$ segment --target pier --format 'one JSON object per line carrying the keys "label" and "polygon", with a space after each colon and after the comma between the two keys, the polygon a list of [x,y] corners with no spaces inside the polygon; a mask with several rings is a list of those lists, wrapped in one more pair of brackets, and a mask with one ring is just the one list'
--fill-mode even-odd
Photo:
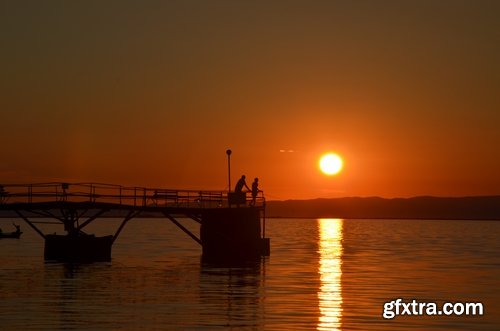
{"label": "pier", "polygon": [[[37,184],[20,184],[0,185],[0,216],[5,218],[20,218],[45,240],[44,256],[45,260],[86,262],[101,261],[110,261],[113,244],[129,221],[138,217],[160,217],[169,220],[188,236],[202,247],[202,257],[207,260],[242,260],[259,258],[270,254],[270,239],[265,237],[265,199],[263,193],[259,192],[254,205],[250,205],[251,200],[244,193],[240,195],[225,191],[206,191],[135,187],[95,183],[41,183]],[[84,231],[87,225],[106,217],[121,218],[121,223],[115,231],[106,236],[97,237]],[[60,225],[66,234],[48,234],[43,232],[37,224],[48,222],[40,219],[51,219],[50,223]],[[200,227],[199,237],[182,224],[188,220],[198,223]]]}

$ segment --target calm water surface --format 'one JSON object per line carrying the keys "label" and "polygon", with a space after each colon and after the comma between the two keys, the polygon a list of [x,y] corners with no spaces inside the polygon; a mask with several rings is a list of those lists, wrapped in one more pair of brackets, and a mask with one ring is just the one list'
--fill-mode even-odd
{"label": "calm water surface", "polygon": [[[278,330],[500,330],[500,222],[474,221],[345,220],[327,219],[272,219],[267,222],[267,235],[272,238],[271,256],[257,263],[234,267],[203,265],[200,260],[200,247],[177,228],[164,219],[140,219],[129,222],[113,247],[113,262],[76,265],[43,262],[43,240],[24,224],[22,240],[0,239],[0,330],[202,330],[225,329]],[[481,301],[485,309],[484,316],[437,317],[401,316],[386,321],[382,316],[383,303],[397,298],[436,302],[453,301]],[[106,219],[95,222],[90,230],[98,235],[114,233],[120,221]],[[11,220],[3,219],[0,224],[4,231],[9,231]],[[45,231],[53,231],[46,225]]]}

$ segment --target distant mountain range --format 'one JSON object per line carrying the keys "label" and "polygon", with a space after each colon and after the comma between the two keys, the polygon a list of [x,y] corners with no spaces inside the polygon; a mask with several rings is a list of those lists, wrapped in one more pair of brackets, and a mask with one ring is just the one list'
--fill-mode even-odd
{"label": "distant mountain range", "polygon": [[374,218],[407,219],[455,219],[500,220],[500,196],[445,197],[420,196],[422,197],[388,199],[376,197],[354,197],[327,199],[272,201],[266,203],[266,217],[315,218]]}

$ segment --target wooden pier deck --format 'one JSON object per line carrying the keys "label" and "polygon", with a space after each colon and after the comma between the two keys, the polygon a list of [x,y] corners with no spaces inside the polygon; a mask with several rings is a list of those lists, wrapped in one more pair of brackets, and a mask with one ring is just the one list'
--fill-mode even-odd
{"label": "wooden pier deck", "polygon": [[[94,183],[61,183],[18,184],[0,185],[0,210],[7,210],[17,208],[26,208],[32,206],[60,206],[71,203],[77,203],[88,206],[109,206],[115,209],[147,209],[152,210],[160,208],[183,209],[223,208],[228,206],[228,191],[180,190],[159,188],[129,187],[118,185]],[[256,201],[256,207],[264,207],[265,201],[263,193],[259,192]],[[249,198],[246,203],[251,203]]]}

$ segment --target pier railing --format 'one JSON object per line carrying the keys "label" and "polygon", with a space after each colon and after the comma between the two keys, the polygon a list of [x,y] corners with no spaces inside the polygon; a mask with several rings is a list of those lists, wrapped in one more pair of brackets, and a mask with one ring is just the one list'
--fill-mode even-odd
{"label": "pier railing", "polygon": [[[209,208],[228,207],[228,191],[183,190],[159,188],[131,187],[110,184],[94,183],[74,183],[52,182],[50,183],[24,184],[10,184],[0,185],[0,204],[21,203],[41,203],[66,201],[71,202],[83,202],[106,203],[130,206],[145,207]],[[255,206],[263,206],[266,202],[262,191],[258,193]],[[247,193],[245,205],[249,205],[252,200],[251,195]]]}

